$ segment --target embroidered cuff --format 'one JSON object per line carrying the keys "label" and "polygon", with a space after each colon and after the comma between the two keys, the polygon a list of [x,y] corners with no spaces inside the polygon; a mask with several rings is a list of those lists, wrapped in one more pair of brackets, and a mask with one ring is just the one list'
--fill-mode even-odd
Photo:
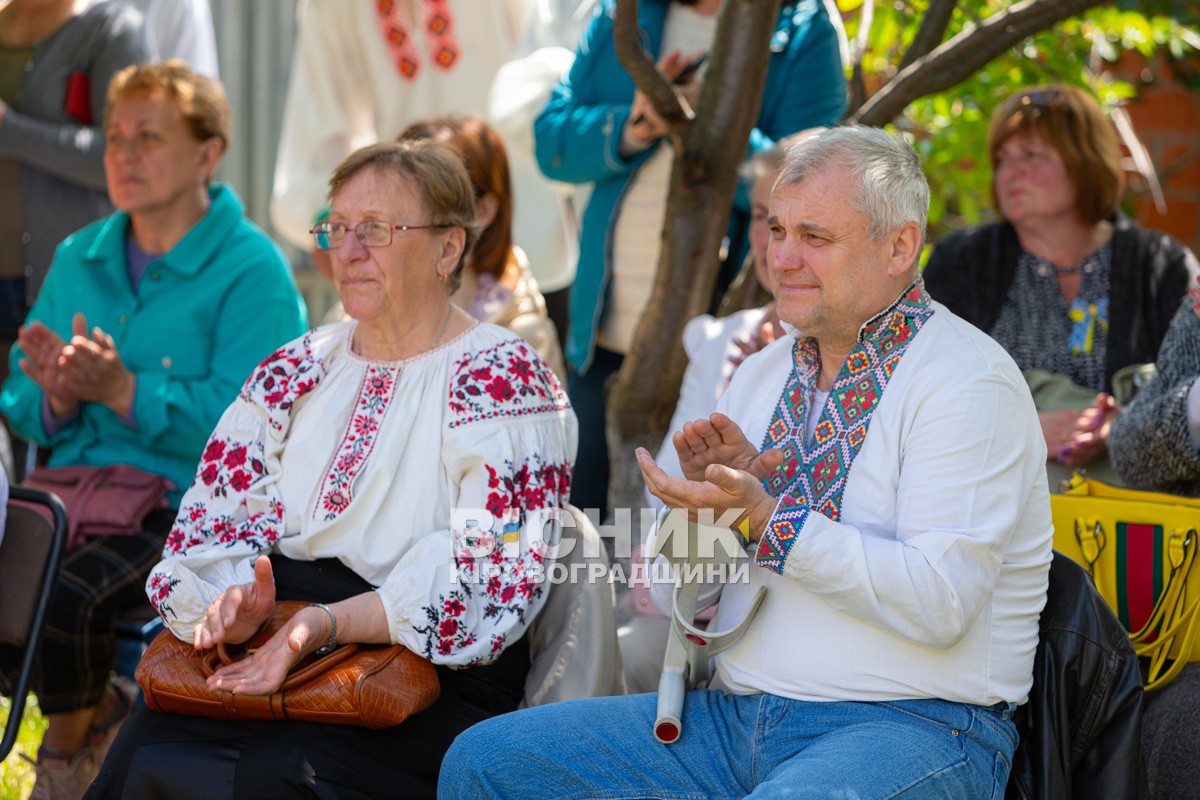
{"label": "embroidered cuff", "polygon": [[813,512],[808,506],[797,503],[790,498],[785,497],[778,505],[761,538],[755,559],[757,565],[783,575],[788,556],[808,517]]}

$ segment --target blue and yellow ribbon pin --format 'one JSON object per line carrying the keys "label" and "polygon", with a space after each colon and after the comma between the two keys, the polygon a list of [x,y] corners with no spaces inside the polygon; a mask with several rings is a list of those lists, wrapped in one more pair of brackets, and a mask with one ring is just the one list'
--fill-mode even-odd
{"label": "blue and yellow ribbon pin", "polygon": [[1074,323],[1068,338],[1068,348],[1072,354],[1078,355],[1092,352],[1097,323],[1104,332],[1109,331],[1109,297],[1105,296],[1094,302],[1090,303],[1080,298],[1076,298],[1068,312],[1069,319]]}

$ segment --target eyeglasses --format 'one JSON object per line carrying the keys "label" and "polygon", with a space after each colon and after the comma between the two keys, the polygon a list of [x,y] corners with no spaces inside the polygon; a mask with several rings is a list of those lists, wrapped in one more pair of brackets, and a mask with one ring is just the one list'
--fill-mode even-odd
{"label": "eyeglasses", "polygon": [[[359,243],[364,247],[377,248],[389,246],[393,241],[393,232],[447,228],[452,226],[439,224],[423,225],[395,225],[380,221],[364,221],[354,225],[352,229]],[[321,222],[308,231],[314,236],[317,250],[333,250],[339,248],[351,228],[339,223]]]}

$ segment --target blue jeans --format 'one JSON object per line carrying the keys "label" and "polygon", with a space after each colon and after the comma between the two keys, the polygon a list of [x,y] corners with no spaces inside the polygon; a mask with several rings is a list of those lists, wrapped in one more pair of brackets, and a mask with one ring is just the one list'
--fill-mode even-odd
{"label": "blue jeans", "polygon": [[652,736],[657,696],[653,694],[571,701],[514,712],[479,723],[458,736],[443,762],[439,780],[438,800],[489,798],[583,800],[596,798],[718,800],[729,798],[828,798],[875,800],[883,798],[959,798],[977,800],[1003,797],[1017,736],[1010,703],[989,708],[936,700],[877,702],[804,702],[768,695],[735,696],[718,691],[693,690],[686,696],[681,739],[670,745],[659,744]]}

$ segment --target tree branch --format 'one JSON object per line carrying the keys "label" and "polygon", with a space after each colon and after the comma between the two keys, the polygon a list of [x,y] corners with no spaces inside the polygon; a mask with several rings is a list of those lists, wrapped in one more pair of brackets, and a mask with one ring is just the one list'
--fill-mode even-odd
{"label": "tree branch", "polygon": [[[737,172],[760,109],[770,53],[769,46],[782,0],[725,0],[698,104],[696,120],[674,138],[675,158],[665,216],[663,245],[650,301],[637,327],[632,344],[607,398],[609,447],[613,457],[609,504],[615,508],[638,507],[644,486],[632,455],[634,445],[656,450],[667,428],[676,403],[686,359],[680,343],[685,322],[708,309],[718,267],[718,256],[737,184]],[[640,89],[647,90],[639,76],[633,76]]]}
{"label": "tree branch", "polygon": [[949,89],[965,80],[992,60],[1030,35],[1049,28],[1062,20],[1101,4],[1104,0],[1023,0],[955,36],[904,69],[851,116],[849,120],[863,125],[881,126],[899,116],[910,103],[921,97]]}
{"label": "tree branch", "polygon": [[911,45],[899,64],[899,69],[902,70],[919,58],[927,54],[940,44],[951,19],[953,12],[957,6],[957,0],[931,0],[928,8],[921,20],[920,25]]}
{"label": "tree branch", "polygon": [[851,52],[851,74],[848,84],[848,92],[846,116],[848,117],[858,110],[867,99],[862,61],[869,45],[870,28],[873,23],[873,14],[874,4],[873,0],[866,0],[859,9],[859,27],[853,45],[849,48]]}
{"label": "tree branch", "polygon": [[617,0],[613,26],[613,42],[618,61],[631,77],[638,88],[646,95],[666,123],[676,130],[694,117],[694,113],[672,82],[658,69],[655,62],[642,46],[639,31],[637,0]]}

